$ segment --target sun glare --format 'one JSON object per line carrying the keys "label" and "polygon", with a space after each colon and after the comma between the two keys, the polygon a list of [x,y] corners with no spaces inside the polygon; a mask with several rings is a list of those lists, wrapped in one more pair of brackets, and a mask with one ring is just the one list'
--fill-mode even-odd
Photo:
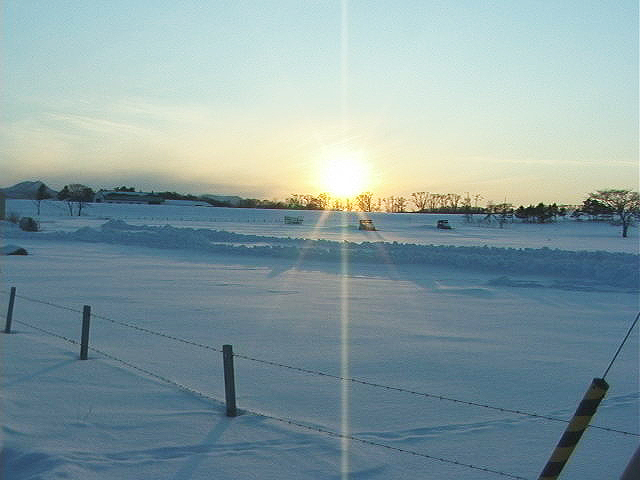
{"label": "sun glare", "polygon": [[320,181],[322,190],[335,197],[342,198],[352,197],[368,189],[370,172],[367,164],[364,160],[362,154],[358,152],[344,152],[337,154],[328,155],[321,166]]}

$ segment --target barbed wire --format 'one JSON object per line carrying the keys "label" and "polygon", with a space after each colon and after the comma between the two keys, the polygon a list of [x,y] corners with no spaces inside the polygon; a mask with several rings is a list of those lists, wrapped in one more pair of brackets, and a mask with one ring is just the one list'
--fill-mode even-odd
{"label": "barbed wire", "polygon": [[13,322],[24,325],[46,334],[63,340],[69,343],[76,345],[80,345],[80,342],[77,341],[56,333],[47,330],[24,321],[14,319]]}
{"label": "barbed wire", "polygon": [[380,447],[390,450],[438,461],[444,463],[468,468],[511,478],[522,480],[528,480],[527,478],[483,466],[475,465],[411,450],[393,446],[365,439],[348,434],[341,433],[315,426],[311,426],[296,420],[276,416],[248,409],[240,409],[248,413],[287,424],[328,435],[333,437],[350,440],[368,445]]}
{"label": "barbed wire", "polygon": [[[180,389],[205,398],[214,400],[219,402],[220,401],[193,388],[172,380],[159,374],[150,371],[126,361],[95,347],[89,345],[88,349],[135,370],[174,386]],[[80,345],[80,342],[23,321],[19,320],[15,320],[15,322],[32,328],[38,331],[65,341],[75,345]]]}
{"label": "barbed wire", "polygon": [[[504,413],[508,413],[540,419],[570,424],[569,420],[512,409],[494,406],[477,402],[467,401],[441,395],[407,389],[400,387],[390,386],[351,377],[345,377],[324,372],[307,369],[255,358],[240,354],[234,353],[234,357],[296,371],[303,373],[310,374],[332,378],[337,380],[360,384],[372,387],[394,391],[445,401],[488,409]],[[589,425],[589,427],[611,432],[640,437],[640,434],[596,425]]]}
{"label": "barbed wire", "polygon": [[219,403],[222,403],[217,399],[193,388],[177,382],[168,378],[140,367],[107,353],[100,349],[89,346],[89,350],[91,350],[102,355],[107,358],[120,363],[131,369],[135,370],[166,383],[185,391],[200,397],[213,400]]}
{"label": "barbed wire", "polygon": [[[117,320],[92,312],[91,317],[103,320],[122,326],[136,330],[145,333],[165,338],[190,345],[222,353],[222,350],[212,346],[174,336],[161,332],[156,331],[133,324]],[[54,303],[16,294],[16,297],[26,300],[70,311],[81,314],[83,313],[81,310],[55,304]]]}
{"label": "barbed wire", "polygon": [[[372,446],[379,447],[394,451],[458,466],[519,480],[530,480],[525,477],[486,467],[462,462],[454,459],[449,459],[416,451],[393,446],[365,439],[348,434],[344,434],[320,427],[308,425],[297,420],[281,417],[241,407],[242,412],[265,418],[337,438],[345,439]],[[212,396],[153,372],[126,361],[95,347],[89,347],[89,349],[111,360],[182,390],[200,397],[220,403],[218,399]],[[26,322],[17,320],[15,322],[24,325],[51,336],[58,338],[75,345],[80,343],[76,341]]]}
{"label": "barbed wire", "polygon": [[[459,399],[443,395],[413,390],[350,377],[346,377],[316,370],[304,368],[236,353],[233,353],[234,357],[250,361],[301,373],[329,378],[372,387],[434,399],[506,413],[544,420],[568,424],[570,420],[514,409],[490,405],[483,403]],[[161,337],[208,350],[222,353],[221,349],[212,346],[145,328],[137,325],[117,320],[101,315],[96,314],[92,312],[90,316],[145,333]],[[25,296],[16,294],[16,297],[31,301],[82,314],[80,310]],[[640,434],[608,427],[589,424],[589,428],[636,437],[640,437]]]}
{"label": "barbed wire", "polygon": [[189,345],[217,352],[221,354],[223,350],[209,345],[178,337],[149,329],[125,322],[120,321],[104,316],[91,313],[91,316],[100,319],[129,328],[153,335],[165,338]]}
{"label": "barbed wire", "polygon": [[[42,304],[56,308],[82,314],[82,311],[77,309],[65,306],[42,300],[37,299],[19,294],[16,293],[14,297],[19,298],[26,300],[37,303]],[[4,289],[3,292],[8,293]]]}

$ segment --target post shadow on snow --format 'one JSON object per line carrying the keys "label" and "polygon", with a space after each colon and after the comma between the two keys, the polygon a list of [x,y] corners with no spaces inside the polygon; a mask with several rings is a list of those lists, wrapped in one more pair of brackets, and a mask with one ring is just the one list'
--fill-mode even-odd
{"label": "post shadow on snow", "polygon": [[210,452],[226,430],[231,426],[232,419],[221,415],[216,418],[217,422],[202,441],[198,444],[194,446],[194,453],[187,458],[185,462],[171,478],[173,480],[188,480],[193,478],[194,474],[198,468],[206,458],[206,453]]}
{"label": "post shadow on snow", "polygon": [[65,461],[61,458],[42,452],[26,452],[20,449],[9,447],[5,445],[0,452],[0,478],[16,480],[40,478],[55,470],[58,466],[64,465]]}
{"label": "post shadow on snow", "polygon": [[275,278],[286,272],[291,270],[295,268],[296,266],[295,262],[287,262],[287,265],[272,265],[268,274],[267,273],[267,278]]}
{"label": "post shadow on snow", "polygon": [[26,374],[11,381],[3,382],[5,387],[13,386],[24,382],[32,380],[35,378],[49,373],[72,364],[78,359],[76,358],[69,358],[71,359],[61,361],[49,366],[43,368],[32,373]]}

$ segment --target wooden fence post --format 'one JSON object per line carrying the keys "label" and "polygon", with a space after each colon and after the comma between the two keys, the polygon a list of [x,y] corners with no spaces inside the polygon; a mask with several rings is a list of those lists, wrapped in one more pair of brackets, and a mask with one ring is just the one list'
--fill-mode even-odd
{"label": "wooden fence post", "polygon": [[225,389],[226,411],[226,415],[230,417],[236,417],[237,413],[235,391],[235,384],[234,373],[233,356],[232,345],[223,345],[223,353],[224,375]]}
{"label": "wooden fence post", "polygon": [[83,309],[82,333],[81,340],[80,360],[87,360],[88,356],[88,352],[89,332],[90,325],[91,307],[86,304]]}
{"label": "wooden fence post", "polygon": [[16,287],[11,287],[9,304],[6,319],[6,323],[4,333],[11,334],[11,327],[13,311],[15,299],[16,291]]}

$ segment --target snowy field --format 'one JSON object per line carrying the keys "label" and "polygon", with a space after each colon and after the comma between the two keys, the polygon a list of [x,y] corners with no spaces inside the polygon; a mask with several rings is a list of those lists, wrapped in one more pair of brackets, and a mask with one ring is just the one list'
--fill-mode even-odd
{"label": "snowy field", "polygon": [[[2,454],[0,479],[19,479],[446,479],[537,478],[592,379],[602,376],[638,311],[638,230],[635,226],[627,239],[620,238],[620,228],[602,223],[563,221],[548,225],[467,223],[461,216],[367,214],[379,231],[358,232],[360,214],[140,205],[89,205],[81,217],[69,217],[61,202],[42,202],[41,233],[25,233],[2,221],[2,242],[26,248],[29,256],[3,256],[0,312],[6,312],[11,285],[17,288],[12,335],[2,335]],[[610,388],[596,416],[562,475],[562,479],[617,479],[640,441],[637,328],[606,376]],[[225,417],[221,345],[233,344],[239,417]],[[78,358],[82,305],[92,306],[91,346],[88,362]],[[6,211],[36,218],[34,202],[9,199]],[[304,215],[304,225],[283,225],[284,214]],[[447,217],[455,229],[441,232],[434,223]]]}

